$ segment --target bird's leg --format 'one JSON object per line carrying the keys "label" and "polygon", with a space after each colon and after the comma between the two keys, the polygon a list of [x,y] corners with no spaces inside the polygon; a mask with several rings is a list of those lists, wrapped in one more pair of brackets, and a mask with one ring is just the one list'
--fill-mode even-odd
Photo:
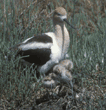
{"label": "bird's leg", "polygon": [[70,83],[70,88],[71,86],[72,96],[73,94],[73,84],[71,80]]}
{"label": "bird's leg", "polygon": [[[67,83],[67,84],[69,88],[72,95],[73,95],[73,85],[72,81],[68,82]],[[67,90],[66,96],[68,96],[68,92]]]}

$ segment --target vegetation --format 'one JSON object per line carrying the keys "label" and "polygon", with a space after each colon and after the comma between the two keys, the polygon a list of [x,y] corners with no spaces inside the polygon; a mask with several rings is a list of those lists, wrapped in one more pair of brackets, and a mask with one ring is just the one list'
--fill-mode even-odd
{"label": "vegetation", "polygon": [[[12,109],[19,110],[31,110],[35,109],[40,110],[50,110],[48,109],[55,110],[53,109],[62,110],[72,110],[70,109],[79,110],[105,110],[106,108],[106,63],[105,65],[106,59],[106,27],[106,0],[55,0],[57,1],[49,0],[0,0],[0,110],[14,110]],[[65,89],[57,94],[54,89],[50,95],[52,89],[48,90],[42,87],[41,80],[36,78],[36,70],[31,66],[27,66],[23,69],[19,62],[20,57],[15,59],[15,52],[9,50],[9,48],[21,42],[25,39],[32,36],[34,34],[38,34],[50,31],[53,31],[52,16],[54,9],[59,6],[62,6],[67,10],[68,14],[68,19],[72,25],[79,28],[79,30],[75,30],[67,26],[70,34],[70,38],[71,42],[70,41],[69,55],[74,64],[74,67],[72,71],[73,79],[73,83],[76,87],[73,94],[70,93],[66,94],[65,88],[68,92],[69,88],[65,87],[62,89]]]}

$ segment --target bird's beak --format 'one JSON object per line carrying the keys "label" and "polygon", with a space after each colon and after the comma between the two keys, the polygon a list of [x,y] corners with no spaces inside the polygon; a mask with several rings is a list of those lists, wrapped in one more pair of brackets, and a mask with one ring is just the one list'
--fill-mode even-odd
{"label": "bird's beak", "polygon": [[72,27],[70,28],[76,29],[78,28],[76,28],[69,23],[67,19],[64,19],[65,22],[70,26]]}

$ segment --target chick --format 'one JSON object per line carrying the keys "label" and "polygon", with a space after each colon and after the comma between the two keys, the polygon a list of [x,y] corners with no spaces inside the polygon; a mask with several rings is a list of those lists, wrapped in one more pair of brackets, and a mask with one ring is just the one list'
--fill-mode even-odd
{"label": "chick", "polygon": [[73,67],[73,62],[70,60],[68,59],[67,59],[60,61],[60,63],[59,64],[63,66],[70,71],[71,71],[71,70]]}
{"label": "chick", "polygon": [[66,83],[70,86],[71,85],[72,87],[72,76],[70,72],[63,66],[59,64],[57,66],[56,64],[53,68],[53,72],[57,75],[57,79],[62,83]]}
{"label": "chick", "polygon": [[49,88],[55,88],[56,86],[59,82],[57,79],[57,75],[53,73],[50,73],[49,75],[44,78],[42,82],[44,87]]}

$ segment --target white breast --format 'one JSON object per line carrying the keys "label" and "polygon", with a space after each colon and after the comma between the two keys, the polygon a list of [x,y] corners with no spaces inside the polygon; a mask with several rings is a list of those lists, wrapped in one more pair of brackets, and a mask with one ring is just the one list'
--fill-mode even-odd
{"label": "white breast", "polygon": [[61,50],[58,45],[56,41],[55,34],[51,32],[47,33],[44,33],[47,35],[51,37],[53,41],[53,45],[51,47],[51,55],[50,56],[52,60],[53,61],[57,63],[58,63],[61,58]]}

